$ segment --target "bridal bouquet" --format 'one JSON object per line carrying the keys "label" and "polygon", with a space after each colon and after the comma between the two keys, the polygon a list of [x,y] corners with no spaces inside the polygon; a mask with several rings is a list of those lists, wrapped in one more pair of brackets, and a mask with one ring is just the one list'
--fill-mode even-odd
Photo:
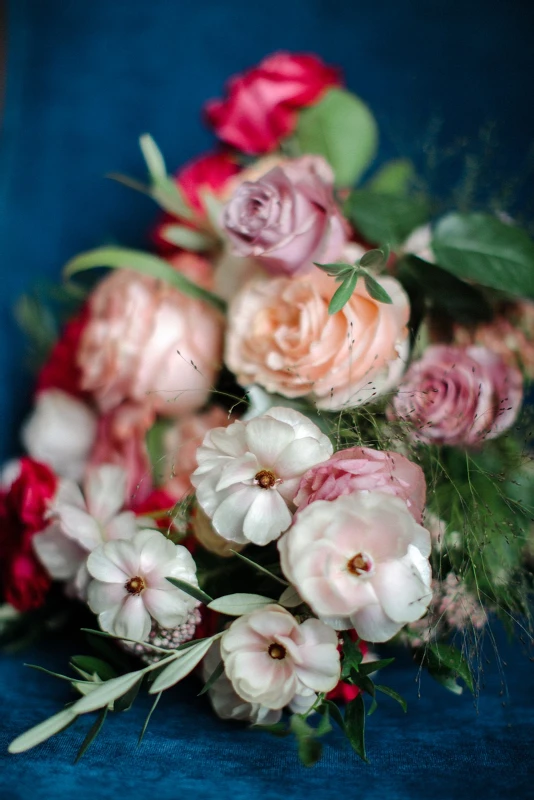
{"label": "bridal bouquet", "polygon": [[[65,679],[73,690],[65,709],[18,737],[9,747],[13,754],[29,749],[93,711],[98,713],[80,749],[85,752],[110,713],[126,710],[141,689],[154,697],[152,711],[166,690],[194,672],[217,715],[296,738],[303,763],[314,764],[332,722],[341,727],[356,752],[365,759],[364,727],[383,694],[405,706],[404,699],[381,680],[393,658],[375,649],[390,640],[412,649],[416,663],[454,693],[479,691],[476,657],[489,614],[529,628],[530,538],[534,481],[523,400],[534,369],[534,244],[502,208],[490,213],[441,209],[425,195],[410,162],[400,159],[370,171],[377,147],[377,126],[367,105],[343,88],[340,73],[314,56],[277,53],[228,83],[225,98],[208,103],[204,112],[221,145],[170,176],[155,142],[147,134],[139,140],[148,171],[147,185],[117,174],[112,177],[151,196],[164,210],[152,233],[152,253],[110,245],[78,255],[65,266],[66,287],[51,300],[24,297],[17,310],[41,357],[32,411],[21,432],[25,455],[5,465],[2,475],[0,545],[0,630],[4,644],[46,630],[72,610],[82,617],[89,653],[73,656]],[[67,317],[54,340],[52,310]]]}

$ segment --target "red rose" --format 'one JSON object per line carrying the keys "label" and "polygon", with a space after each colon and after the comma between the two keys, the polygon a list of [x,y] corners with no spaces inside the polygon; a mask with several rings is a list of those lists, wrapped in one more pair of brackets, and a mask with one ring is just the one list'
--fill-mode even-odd
{"label": "red rose", "polygon": [[[182,193],[184,199],[200,220],[205,220],[206,213],[202,193],[207,192],[219,197],[223,193],[230,179],[240,171],[240,167],[230,153],[220,152],[211,152],[191,161],[175,174],[175,180]],[[176,250],[175,246],[168,242],[163,236],[163,229],[168,225],[177,225],[177,217],[166,212],[161,218],[152,233],[152,238],[157,247],[164,251]],[[191,227],[197,227],[187,220],[180,220],[181,224],[185,224]]]}
{"label": "red rose", "polygon": [[9,489],[0,491],[0,583],[4,600],[20,611],[26,611],[37,608],[43,604],[51,582],[47,573],[35,556],[32,545],[33,536],[45,528],[47,524],[45,516],[50,500],[55,494],[57,486],[57,478],[47,466],[28,458],[23,458],[20,462],[20,473]]}
{"label": "red rose", "polygon": [[83,399],[88,395],[80,387],[81,372],[76,363],[77,351],[82,334],[88,319],[88,311],[85,307],[80,313],[66,324],[60,338],[54,346],[48,359],[38,374],[36,391],[39,392],[51,388],[60,389],[73,396]]}
{"label": "red rose", "polygon": [[296,124],[298,109],[314,104],[329,87],[341,85],[340,74],[337,70],[324,64],[320,59],[312,55],[296,55],[280,52],[265,59],[256,67],[231,79],[227,86],[228,98],[211,101],[204,106],[207,119],[221,140],[247,153],[256,154],[266,153],[276,148],[280,140],[292,132]]}

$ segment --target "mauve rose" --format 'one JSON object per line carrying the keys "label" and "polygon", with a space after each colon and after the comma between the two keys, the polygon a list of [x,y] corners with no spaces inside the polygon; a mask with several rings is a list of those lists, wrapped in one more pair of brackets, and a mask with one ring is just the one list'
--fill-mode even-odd
{"label": "mauve rose", "polygon": [[[197,409],[204,404],[215,381],[220,364],[223,323],[221,315],[205,303],[185,295],[161,281],[126,270],[119,270],[106,277],[96,288],[89,301],[89,319],[80,341],[77,362],[82,374],[81,383],[83,389],[92,392],[101,412],[107,413],[125,401],[146,405],[155,412],[170,417]],[[197,257],[184,254],[177,257],[188,263]]]}
{"label": "mauve rose", "polygon": [[195,229],[209,227],[203,194],[207,193],[218,198],[223,197],[231,181],[240,171],[240,167],[232,154],[225,152],[211,152],[191,161],[177,172],[174,179],[187,205],[195,215],[194,220],[180,218],[175,215],[168,213],[163,214],[152,232],[152,239],[159,249],[166,252],[176,251],[176,247],[165,239],[165,226],[181,224]]}
{"label": "mauve rose", "polygon": [[342,495],[346,495],[361,491],[379,491],[402,498],[416,521],[421,524],[426,494],[426,484],[424,474],[421,468],[400,454],[389,451],[379,451],[363,447],[353,447],[336,452],[329,460],[313,467],[303,476],[294,500],[299,511],[317,500],[331,501]]}
{"label": "mauve rose", "polygon": [[227,84],[228,97],[224,100],[212,100],[205,105],[206,117],[220,139],[230,145],[247,153],[259,154],[268,152],[276,148],[282,138],[290,134],[296,126],[298,109],[316,103],[329,87],[340,85],[340,74],[336,69],[326,66],[318,57],[311,55],[280,52],[267,57],[256,67],[240,75],[234,76]]}
{"label": "mauve rose", "polygon": [[254,182],[244,181],[237,189],[225,208],[222,223],[237,255],[256,258],[270,273],[291,275],[313,269],[313,260],[332,261],[339,257],[346,241],[346,224],[335,203],[333,195],[333,174],[327,162],[321,156],[306,156],[275,167]]}
{"label": "mauve rose", "polygon": [[522,376],[517,368],[507,365],[501,357],[484,347],[471,347],[465,348],[442,345],[429,346],[421,359],[412,364],[398,389],[389,412],[391,418],[396,417],[409,423],[412,437],[416,440],[429,444],[475,445],[486,439],[494,438],[511,426],[516,418],[522,402],[523,390]]}
{"label": "mauve rose", "polygon": [[342,310],[333,315],[328,314],[328,304],[337,285],[317,270],[299,279],[283,278],[249,281],[229,306],[225,361],[242,386],[257,384],[270,392],[293,398],[310,395],[320,409],[335,410],[360,405],[395,387],[400,379],[408,352],[407,326],[410,312],[408,299],[399,283],[392,277],[376,278],[393,300],[392,304],[379,303],[368,295],[363,281],[359,281],[349,301]]}

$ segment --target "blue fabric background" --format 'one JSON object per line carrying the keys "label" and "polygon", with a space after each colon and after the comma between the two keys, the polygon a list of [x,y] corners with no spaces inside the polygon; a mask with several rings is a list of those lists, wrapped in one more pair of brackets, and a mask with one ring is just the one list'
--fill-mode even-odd
{"label": "blue fabric background", "polygon": [[[0,352],[0,456],[16,452],[18,427],[29,403],[31,383],[23,364],[23,341],[14,324],[10,308],[17,297],[37,280],[57,280],[63,263],[76,252],[113,240],[132,246],[146,244],[145,232],[156,213],[150,202],[102,178],[110,170],[142,176],[142,164],[135,139],[146,130],[154,134],[172,169],[211,145],[212,139],[201,123],[200,106],[207,98],[220,95],[224,79],[276,49],[315,51],[344,70],[348,85],[371,105],[383,131],[379,159],[411,155],[423,169],[432,160],[429,145],[442,144],[440,165],[429,173],[434,186],[447,195],[461,177],[457,162],[446,153],[463,148],[481,157],[485,195],[501,194],[504,182],[518,178],[517,195],[525,210],[529,191],[523,187],[534,120],[532,97],[534,5],[526,0],[410,0],[271,0],[263,5],[247,0],[13,0],[8,3],[8,79],[0,158],[1,347]],[[298,766],[291,743],[230,726],[213,718],[192,683],[175,691],[168,705],[159,707],[141,750],[134,748],[146,705],[111,720],[83,762],[74,768],[71,763],[83,736],[80,725],[24,756],[6,757],[5,746],[17,733],[51,714],[67,699],[64,685],[22,668],[23,660],[58,669],[72,650],[53,640],[21,656],[2,657],[0,671],[0,798],[10,800],[20,798],[141,796],[149,791],[161,800],[191,796],[207,798],[358,797],[374,800],[465,797],[469,795],[533,797],[532,720],[534,704],[531,664],[517,646],[499,645],[512,695],[503,708],[501,676],[496,664],[485,665],[486,684],[477,714],[469,697],[456,698],[425,679],[418,700],[414,666],[406,658],[389,670],[388,682],[410,700],[408,717],[387,699],[369,722],[370,766],[362,765],[336,737],[328,741],[324,761],[309,772]],[[499,145],[491,161],[485,161],[486,140],[479,132],[495,121]]]}

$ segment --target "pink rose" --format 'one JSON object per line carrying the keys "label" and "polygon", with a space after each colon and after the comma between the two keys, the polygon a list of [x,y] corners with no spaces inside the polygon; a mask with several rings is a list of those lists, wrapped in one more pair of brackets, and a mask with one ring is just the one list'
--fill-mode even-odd
{"label": "pink rose", "polygon": [[[125,401],[146,405],[156,413],[171,416],[195,410],[204,404],[217,375],[220,363],[223,323],[221,316],[206,304],[183,294],[163,282],[124,269],[112,273],[97,286],[89,301],[89,318],[81,338],[76,361],[81,371],[81,388],[92,393],[102,413],[107,413]],[[182,257],[188,265],[192,258],[202,260],[184,253]]]}
{"label": "pink rose", "polygon": [[327,307],[337,285],[330,279],[322,279],[318,269],[315,274],[298,279],[283,278],[249,281],[230,304],[225,358],[227,365],[243,386],[257,383],[268,391],[292,398],[311,395],[319,408],[330,410],[352,407],[376,399],[377,395],[394,388],[400,378],[408,352],[407,325],[410,312],[408,299],[399,283],[391,277],[378,278],[379,282],[390,295],[393,304],[378,303],[368,295],[363,281],[359,281],[351,298],[342,310],[330,316]]}
{"label": "pink rose", "polygon": [[379,451],[363,447],[353,447],[336,452],[329,460],[311,468],[302,478],[294,502],[300,510],[318,500],[334,501],[339,496],[361,491],[377,491],[400,497],[404,500],[416,522],[421,523],[426,494],[426,486],[424,474],[420,467],[398,453],[387,451]]}
{"label": "pink rose", "polygon": [[520,409],[523,391],[521,374],[517,368],[507,365],[501,357],[484,347],[471,347],[465,348],[441,345],[429,346],[421,359],[412,364],[398,390],[389,413],[391,417],[396,417],[409,423],[414,439],[428,444],[475,445],[488,438],[494,438],[512,425]]}
{"label": "pink rose", "polygon": [[123,468],[127,474],[126,494],[128,498],[133,498],[136,503],[143,503],[152,491],[151,465],[146,445],[146,435],[155,420],[154,411],[148,406],[126,402],[115,409],[99,418],[96,438],[89,462],[91,466],[106,464],[114,464]]}
{"label": "pink rose", "polygon": [[196,453],[207,432],[213,428],[220,427],[226,427],[235,420],[222,407],[214,406],[202,414],[193,414],[187,415],[178,420],[166,433],[164,441],[164,449],[167,455],[163,465],[164,473],[164,488],[176,501],[180,501],[189,494],[195,492],[189,477],[198,468]]}
{"label": "pink rose", "polygon": [[340,76],[337,70],[327,66],[316,56],[278,52],[266,58],[256,67],[243,74],[232,77],[227,86],[228,97],[224,100],[214,100],[207,103],[205,109],[207,119],[221,140],[234,147],[248,153],[259,154],[268,152],[276,148],[282,138],[290,134],[296,126],[298,109],[313,104],[319,100],[328,87],[340,85]]}
{"label": "pink rose", "polygon": [[339,257],[346,240],[345,223],[334,201],[333,192],[333,175],[330,167],[321,156],[305,156],[273,168],[255,182],[245,181],[239,186],[226,206],[223,217],[223,224],[238,256],[257,258],[264,267],[273,273],[292,275],[311,268],[314,260],[332,261]]}

